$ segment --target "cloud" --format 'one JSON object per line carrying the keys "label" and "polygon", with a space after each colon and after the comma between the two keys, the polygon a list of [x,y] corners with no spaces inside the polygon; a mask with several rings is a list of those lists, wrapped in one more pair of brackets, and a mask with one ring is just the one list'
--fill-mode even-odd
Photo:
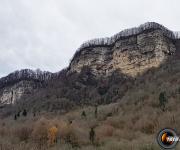
{"label": "cloud", "polygon": [[178,0],[150,0],[152,1],[144,0],[100,0],[47,0],[1,0],[0,3],[0,77],[4,76],[13,71],[18,69],[29,68],[34,69],[38,68],[54,72],[61,70],[63,68],[68,66],[69,61],[80,44],[85,41],[94,38],[110,36],[120,31],[125,28],[133,27],[148,21],[155,21],[160,23],[173,30],[180,30],[180,23],[177,18],[180,18],[180,11],[179,7],[180,3]]}

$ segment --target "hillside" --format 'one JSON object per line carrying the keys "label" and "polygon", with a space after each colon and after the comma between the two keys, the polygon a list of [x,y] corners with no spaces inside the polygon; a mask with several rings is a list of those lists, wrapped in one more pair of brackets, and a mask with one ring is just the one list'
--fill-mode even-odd
{"label": "hillside", "polygon": [[[56,73],[44,72],[39,70],[35,71],[27,69],[14,72],[7,76],[0,79],[0,149],[5,150],[55,150],[59,149],[66,150],[95,150],[161,150],[156,141],[157,133],[163,128],[169,127],[175,129],[179,135],[180,127],[179,111],[180,103],[180,43],[179,34],[171,31],[156,23],[147,23],[136,28],[125,30],[109,38],[92,40],[82,44],[73,57],[70,64],[67,68]],[[56,127],[58,132],[55,136],[57,143],[55,141],[51,146],[48,141],[52,140],[49,132],[52,127]],[[93,141],[90,138],[90,132],[93,128],[95,135]],[[180,149],[178,144],[176,149]],[[163,102],[161,96],[163,94]]]}
{"label": "hillside", "polygon": [[[28,111],[27,117],[21,115],[15,121],[13,116],[8,117],[1,120],[0,129],[0,143],[2,148],[7,149],[24,150],[22,149],[33,150],[39,149],[48,150],[56,150],[60,148],[63,150],[72,150],[76,149],[81,150],[125,150],[161,150],[156,141],[157,132],[162,129],[168,127],[175,129],[179,134],[180,128],[179,112],[180,102],[180,59],[175,55],[170,58],[163,64],[157,68],[153,68],[141,75],[136,77],[131,85],[127,90],[122,97],[117,99],[115,103],[103,105],[98,105],[96,114],[96,107],[92,106],[83,106],[70,111],[67,113],[63,113],[58,109],[58,98],[55,102],[56,97],[47,98],[47,100],[54,100],[55,105],[50,107],[54,109],[50,112],[35,112],[35,117],[33,113]],[[58,126],[58,142],[52,146],[48,147],[48,130],[54,125]],[[58,82],[56,81],[52,85],[57,87],[47,89],[49,95],[53,95],[53,92],[61,94],[60,85],[54,84]],[[64,89],[68,88],[70,94],[74,95],[79,89],[75,85],[71,85],[72,80],[69,80],[70,84]],[[167,100],[165,104],[165,109],[163,110],[160,105],[159,96],[163,91]],[[94,144],[91,143],[89,139],[89,132],[93,126],[96,134]],[[120,90],[121,88],[116,79],[111,86],[109,83],[108,91],[114,89],[111,87],[116,87]],[[82,85],[80,86],[86,86],[88,80],[79,81]],[[91,90],[96,90],[93,84],[91,89],[88,84],[87,94]],[[78,100],[81,98],[79,93],[77,93]],[[43,105],[45,106],[49,105],[53,102],[50,102]],[[179,143],[176,148],[180,150]],[[29,99],[29,103],[26,105],[30,105],[31,99]],[[75,80],[79,79],[77,75]],[[113,93],[112,95],[113,99],[115,97]],[[94,99],[95,102],[98,99]]]}
{"label": "hillside", "polygon": [[109,38],[95,39],[82,44],[75,54],[68,68],[56,73],[38,71],[33,71],[28,69],[17,71],[8,75],[8,76],[0,79],[0,100],[1,112],[7,112],[4,114],[9,114],[17,112],[23,109],[33,112],[36,111],[56,111],[65,112],[78,106],[91,105],[108,104],[120,100],[132,87],[133,89],[137,78],[144,78],[144,74],[155,67],[158,71],[158,68],[168,63],[168,60],[179,56],[179,33],[171,31],[159,24],[153,22],[149,22],[134,28],[125,30]]}

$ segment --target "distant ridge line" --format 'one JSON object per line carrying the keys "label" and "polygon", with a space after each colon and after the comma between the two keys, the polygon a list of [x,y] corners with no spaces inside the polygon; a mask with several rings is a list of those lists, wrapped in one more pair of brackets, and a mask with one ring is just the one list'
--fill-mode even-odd
{"label": "distant ridge line", "polygon": [[116,42],[118,39],[127,37],[139,34],[143,32],[144,31],[151,29],[158,29],[162,30],[164,35],[171,39],[180,39],[180,32],[176,32],[172,31],[160,24],[155,22],[148,22],[136,27],[132,28],[123,30],[120,32],[111,37],[101,38],[94,39],[84,42],[77,50],[77,52],[81,50],[82,49],[89,47],[96,46],[109,46]]}

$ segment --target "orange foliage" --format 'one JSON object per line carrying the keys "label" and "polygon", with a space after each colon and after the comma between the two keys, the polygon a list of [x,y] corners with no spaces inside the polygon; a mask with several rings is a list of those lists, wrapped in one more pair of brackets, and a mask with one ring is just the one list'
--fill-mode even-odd
{"label": "orange foliage", "polygon": [[57,127],[54,126],[52,127],[48,130],[48,141],[49,145],[54,145],[57,141],[57,135],[58,131]]}

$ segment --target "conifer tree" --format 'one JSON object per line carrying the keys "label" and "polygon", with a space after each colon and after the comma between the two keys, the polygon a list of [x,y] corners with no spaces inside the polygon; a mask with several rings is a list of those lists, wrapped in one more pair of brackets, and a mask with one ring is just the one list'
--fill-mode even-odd
{"label": "conifer tree", "polygon": [[159,95],[159,104],[163,112],[164,110],[165,112],[165,106],[167,102],[167,99],[165,95],[165,92],[161,92]]}
{"label": "conifer tree", "polygon": [[95,132],[93,127],[92,127],[89,133],[89,138],[92,144],[94,144],[95,136]]}
{"label": "conifer tree", "polygon": [[24,109],[22,114],[23,116],[27,116],[27,112],[26,109]]}
{"label": "conifer tree", "polygon": [[81,115],[83,118],[86,118],[86,112],[84,110]]}
{"label": "conifer tree", "polygon": [[15,113],[14,118],[14,120],[17,120],[17,115]]}
{"label": "conifer tree", "polygon": [[99,117],[98,116],[98,108],[99,107],[95,106],[95,118]]}

